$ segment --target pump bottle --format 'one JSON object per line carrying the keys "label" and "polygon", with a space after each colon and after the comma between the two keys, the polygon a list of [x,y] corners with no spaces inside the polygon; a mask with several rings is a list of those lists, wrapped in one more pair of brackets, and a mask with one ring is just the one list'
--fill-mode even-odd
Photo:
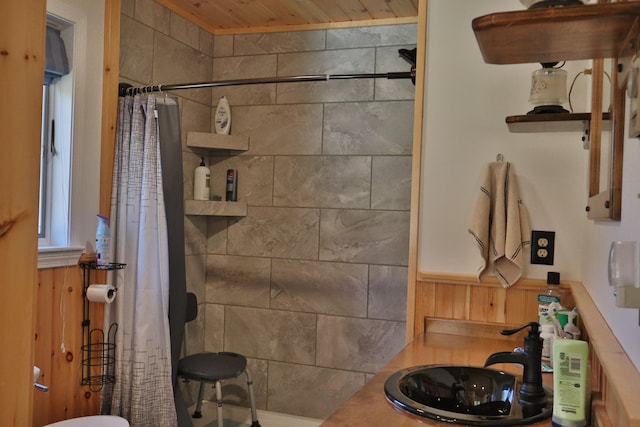
{"label": "pump bottle", "polygon": [[210,196],[210,169],[206,166],[204,161],[204,157],[201,157],[201,162],[199,166],[195,169],[194,176],[194,200],[209,200]]}

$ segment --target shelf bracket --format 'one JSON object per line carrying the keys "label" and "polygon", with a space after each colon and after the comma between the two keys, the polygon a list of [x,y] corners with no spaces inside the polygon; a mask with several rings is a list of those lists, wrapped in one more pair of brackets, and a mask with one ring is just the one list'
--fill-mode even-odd
{"label": "shelf bracket", "polygon": [[586,120],[584,121],[583,122],[583,134],[581,138],[583,147],[583,149],[588,150],[590,149],[591,141],[590,137],[591,131],[590,124],[590,120]]}

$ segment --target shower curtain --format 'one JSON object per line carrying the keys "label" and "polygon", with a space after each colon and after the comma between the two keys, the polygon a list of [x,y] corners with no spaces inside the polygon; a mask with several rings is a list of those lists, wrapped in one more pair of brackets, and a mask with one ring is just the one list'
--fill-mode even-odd
{"label": "shower curtain", "polygon": [[156,95],[120,97],[115,154],[110,225],[111,229],[111,260],[126,264],[124,269],[110,272],[109,279],[119,289],[114,303],[105,306],[105,325],[117,323],[115,355],[114,383],[103,389],[101,413],[119,415],[129,420],[132,427],[175,427],[177,423],[173,392],[171,348],[168,313],[169,309],[169,265],[167,227],[162,180],[162,169],[159,143]]}

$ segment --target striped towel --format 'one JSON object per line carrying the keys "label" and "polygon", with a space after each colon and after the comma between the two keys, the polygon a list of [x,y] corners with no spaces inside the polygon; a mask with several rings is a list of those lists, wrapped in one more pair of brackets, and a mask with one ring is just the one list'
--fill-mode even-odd
{"label": "striped towel", "polygon": [[530,244],[530,230],[526,210],[519,196],[516,178],[510,163],[506,162],[492,162],[487,165],[483,174],[483,178],[468,232],[473,236],[482,257],[482,261],[478,268],[478,281],[482,280],[492,269],[504,287],[508,287],[514,284],[522,275],[525,261],[523,250],[525,246]]}

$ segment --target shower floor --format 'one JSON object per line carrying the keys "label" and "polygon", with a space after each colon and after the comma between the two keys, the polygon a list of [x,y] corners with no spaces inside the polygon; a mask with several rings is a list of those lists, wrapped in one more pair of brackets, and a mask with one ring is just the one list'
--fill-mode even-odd
{"label": "shower floor", "polygon": [[[257,416],[261,427],[318,427],[323,422],[321,420],[268,411],[257,409]],[[251,423],[250,409],[231,405],[223,405],[224,427],[250,427]],[[218,427],[216,416],[216,406],[215,402],[205,401],[202,406],[202,411],[203,417],[199,419],[192,418],[193,427]],[[193,413],[195,405],[189,408],[189,412]]]}

